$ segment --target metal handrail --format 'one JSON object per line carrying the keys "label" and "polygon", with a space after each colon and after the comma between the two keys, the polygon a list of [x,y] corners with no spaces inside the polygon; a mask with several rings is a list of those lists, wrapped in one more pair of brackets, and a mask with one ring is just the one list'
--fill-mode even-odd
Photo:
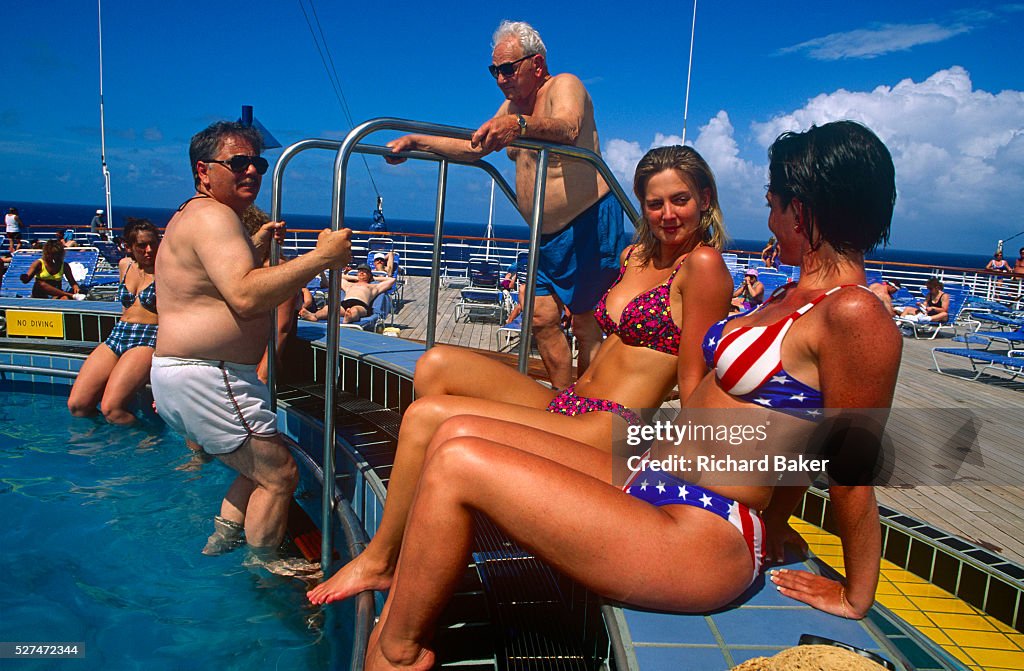
{"label": "metal handrail", "polygon": [[[352,152],[382,155],[393,155],[388,147],[358,144],[370,133],[386,130],[421,133],[457,139],[470,140],[474,131],[465,128],[393,118],[378,118],[366,122],[352,129],[341,142],[319,139],[302,140],[286,148],[276,163],[272,177],[271,220],[280,220],[284,169],[294,156],[309,149],[336,150],[332,190],[331,231],[339,231],[344,221],[347,164]],[[552,153],[585,161],[594,167],[620,202],[634,226],[640,217],[608,167],[596,153],[581,148],[519,138],[509,146],[539,152],[536,169],[528,262],[528,278],[523,301],[523,329],[519,347],[519,371],[526,373],[528,361],[541,228],[548,164]],[[323,489],[321,565],[326,579],[333,546],[331,529],[334,511],[335,472],[334,451],[336,437],[335,414],[335,396],[339,365],[340,276],[335,268],[328,271],[328,306],[325,373],[325,403],[323,457]],[[398,155],[407,158],[437,161],[439,165],[431,278],[428,306],[427,347],[434,346],[436,331],[436,310],[440,286],[440,261],[446,194],[448,164],[454,163],[479,167],[487,172],[513,204],[517,205],[516,194],[493,166],[483,160],[459,161],[428,152],[408,151]],[[271,334],[268,347],[268,375],[272,407],[276,409],[276,310],[271,319]],[[271,247],[271,265],[280,262],[280,247],[275,241]]]}

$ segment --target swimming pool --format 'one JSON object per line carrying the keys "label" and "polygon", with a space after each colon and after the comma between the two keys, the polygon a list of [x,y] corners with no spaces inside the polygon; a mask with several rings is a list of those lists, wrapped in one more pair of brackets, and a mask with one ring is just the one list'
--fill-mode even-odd
{"label": "swimming pool", "polygon": [[[212,558],[200,554],[220,500],[234,475],[216,461],[196,471],[177,470],[190,459],[182,439],[155,418],[129,428],[109,426],[102,418],[73,419],[66,410],[67,385],[36,385],[32,393],[0,382],[0,513],[4,522],[0,535],[0,642],[84,642],[85,658],[73,663],[76,669],[334,669],[349,653],[351,621],[345,612],[332,611],[329,616],[307,604],[303,583],[242,566],[243,551]],[[3,660],[13,668],[54,668],[54,660]]]}

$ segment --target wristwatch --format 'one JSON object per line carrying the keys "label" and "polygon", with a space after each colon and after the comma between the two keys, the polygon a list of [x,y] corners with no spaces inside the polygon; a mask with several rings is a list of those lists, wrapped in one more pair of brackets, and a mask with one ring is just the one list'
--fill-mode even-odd
{"label": "wristwatch", "polygon": [[527,130],[527,122],[525,118],[522,114],[517,114],[516,116],[519,129],[519,133],[520,137],[524,136]]}

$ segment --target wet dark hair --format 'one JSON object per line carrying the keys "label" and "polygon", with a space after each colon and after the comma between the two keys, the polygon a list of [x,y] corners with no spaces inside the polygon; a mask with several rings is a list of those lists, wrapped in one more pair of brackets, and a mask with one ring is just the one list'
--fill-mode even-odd
{"label": "wet dark hair", "polygon": [[850,251],[867,252],[888,241],[896,195],[894,166],[888,149],[871,130],[854,121],[839,121],[811,128],[803,133],[786,132],[779,136],[769,149],[769,192],[779,198],[784,208],[797,198],[804,207],[806,234],[816,249],[825,240],[840,254]]}
{"label": "wet dark hair", "polygon": [[197,168],[197,162],[214,159],[226,139],[232,137],[245,140],[253,146],[258,154],[262,153],[263,147],[263,138],[259,131],[253,127],[244,125],[239,122],[218,121],[193,136],[190,143],[189,154],[195,186],[199,188],[199,178]]}
{"label": "wet dark hair", "polygon": [[159,230],[150,220],[143,218],[125,217],[124,242],[129,249],[136,243],[139,232],[149,232],[153,234],[159,242],[160,234]]}

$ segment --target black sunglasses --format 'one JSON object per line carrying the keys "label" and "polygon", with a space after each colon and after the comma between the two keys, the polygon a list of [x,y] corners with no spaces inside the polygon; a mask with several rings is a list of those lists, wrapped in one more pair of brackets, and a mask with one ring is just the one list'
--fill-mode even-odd
{"label": "black sunglasses", "polygon": [[516,73],[518,64],[524,60],[530,58],[536,54],[531,54],[516,60],[507,62],[497,65],[489,65],[488,69],[491,74],[496,80],[499,74],[507,78],[510,77]]}
{"label": "black sunglasses", "polygon": [[217,163],[225,166],[234,173],[244,173],[250,164],[254,166],[259,175],[263,175],[267,172],[269,165],[268,161],[264,158],[259,156],[235,155],[226,160],[219,160],[209,159],[202,162],[208,163]]}

